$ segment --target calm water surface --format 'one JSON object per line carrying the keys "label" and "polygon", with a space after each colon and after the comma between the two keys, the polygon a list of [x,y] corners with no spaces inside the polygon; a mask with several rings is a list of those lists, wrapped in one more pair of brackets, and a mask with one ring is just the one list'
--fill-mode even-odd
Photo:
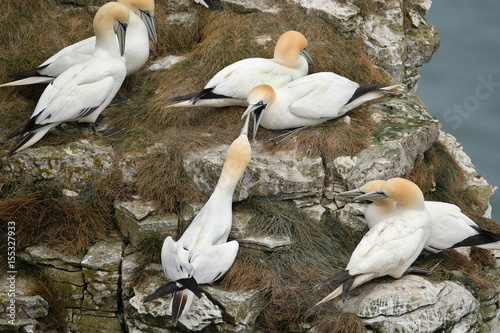
{"label": "calm water surface", "polygon": [[[441,121],[443,130],[452,134],[463,144],[464,151],[470,156],[477,170],[490,184],[500,187],[500,18],[500,1],[494,0],[434,0],[426,19],[436,27],[441,39],[441,45],[429,64],[420,69],[421,76],[418,87],[417,94],[427,107],[429,112]],[[500,189],[490,200],[493,210],[493,218],[500,222]]]}

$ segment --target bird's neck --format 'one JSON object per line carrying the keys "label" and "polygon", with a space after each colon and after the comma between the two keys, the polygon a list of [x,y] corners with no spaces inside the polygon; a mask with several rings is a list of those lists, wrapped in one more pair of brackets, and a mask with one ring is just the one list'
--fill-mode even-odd
{"label": "bird's neck", "polygon": [[237,184],[239,180],[239,177],[237,178],[233,176],[234,177],[232,177],[226,173],[222,172],[216,187],[213,193],[217,192],[221,197],[226,197],[231,199],[231,200]]}
{"label": "bird's neck", "polygon": [[120,57],[120,52],[116,36],[112,24],[105,29],[101,29],[96,31],[96,43],[94,53],[94,55],[100,56],[111,55],[115,57]]}
{"label": "bird's neck", "polygon": [[417,211],[425,210],[425,204],[423,200],[421,201],[413,202],[413,203],[405,205],[398,203],[396,207],[399,211],[418,210]]}

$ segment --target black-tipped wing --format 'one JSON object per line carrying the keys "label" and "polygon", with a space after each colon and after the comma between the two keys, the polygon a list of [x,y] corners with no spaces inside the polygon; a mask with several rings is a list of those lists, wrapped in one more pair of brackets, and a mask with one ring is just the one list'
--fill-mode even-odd
{"label": "black-tipped wing", "polygon": [[174,103],[186,101],[190,101],[194,105],[201,99],[217,99],[230,98],[227,96],[216,94],[212,92],[214,88],[206,88],[208,89],[203,89],[202,91],[179,96],[172,98],[167,101],[169,103]]}
{"label": "black-tipped wing", "polygon": [[144,297],[143,303],[146,303],[151,301],[160,297],[162,297],[183,289],[184,288],[179,288],[176,283],[177,282],[170,282],[160,287],[154,292],[150,295],[145,298]]}
{"label": "black-tipped wing", "polygon": [[38,76],[41,77],[50,77],[52,76],[44,75],[40,74],[39,71],[43,69],[49,65],[50,64],[46,64],[46,65],[41,66],[22,72],[15,73],[11,73],[7,74],[12,80],[18,80],[30,77]]}
{"label": "black-tipped wing", "polygon": [[[192,276],[191,278],[181,279],[175,282],[170,282],[160,287],[154,292],[150,295],[143,299],[143,303],[151,301],[157,298],[162,297],[181,290],[188,289],[195,294],[198,298],[202,298],[201,290],[198,285],[198,284]],[[182,284],[182,287],[179,287],[178,284]]]}
{"label": "black-tipped wing", "polygon": [[332,277],[331,277],[326,280],[323,281],[316,285],[314,288],[316,291],[334,283],[341,283],[351,278],[352,278],[356,277],[351,275],[350,276],[349,271],[343,271],[335,273]]}
{"label": "black-tipped wing", "polygon": [[479,234],[469,237],[458,243],[454,244],[451,248],[453,248],[465,246],[476,246],[490,243],[499,242],[500,240],[500,235],[479,228],[474,226],[470,226],[475,229]]}
{"label": "black-tipped wing", "polygon": [[346,280],[345,281],[342,288],[342,300],[345,302],[346,299],[349,291],[352,286],[356,276],[352,276]]}
{"label": "black-tipped wing", "polygon": [[222,8],[221,4],[219,0],[204,0],[204,1],[208,6],[210,10],[221,11],[222,9]]}
{"label": "black-tipped wing", "polygon": [[181,279],[180,278],[177,282],[181,284],[185,289],[189,289],[191,291],[199,298],[201,298],[202,297],[201,290],[198,285],[197,281],[192,277],[191,278]]}
{"label": "black-tipped wing", "polygon": [[376,90],[385,86],[385,84],[369,84],[365,85],[358,87],[352,96],[346,104],[346,105],[350,103],[365,94],[371,91]]}
{"label": "black-tipped wing", "polygon": [[181,292],[177,292],[173,295],[172,308],[172,326],[176,326],[181,315],[186,305],[188,296],[187,294]]}

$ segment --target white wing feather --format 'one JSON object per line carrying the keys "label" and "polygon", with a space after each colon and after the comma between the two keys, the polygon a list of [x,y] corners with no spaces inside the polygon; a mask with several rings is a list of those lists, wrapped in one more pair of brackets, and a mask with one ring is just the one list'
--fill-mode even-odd
{"label": "white wing feather", "polygon": [[477,224],[461,212],[461,209],[456,205],[440,202],[426,201],[425,205],[430,214],[433,221],[431,232],[431,235],[426,245],[426,249],[432,252],[449,248],[467,238],[479,234],[472,226],[477,227]]}
{"label": "white wing feather", "polygon": [[289,68],[283,66],[276,63],[271,59],[255,58],[249,58],[237,62],[226,67],[215,75],[206,85],[205,88],[214,88],[213,92],[217,94],[239,99],[246,99],[251,90],[258,85],[266,84],[276,88],[280,87],[294,79],[294,75]]}
{"label": "white wing feather", "polygon": [[209,247],[199,251],[194,250],[191,261],[195,272],[194,277],[199,284],[211,283],[218,279],[230,269],[235,259],[240,245],[234,240],[229,242]]}
{"label": "white wing feather", "polygon": [[290,112],[298,117],[313,119],[328,118],[334,118],[343,115],[342,109],[352,96],[359,86],[358,84],[342,76],[332,73],[316,73],[294,81],[284,87],[290,90],[289,95],[294,96],[301,96],[290,105]]}

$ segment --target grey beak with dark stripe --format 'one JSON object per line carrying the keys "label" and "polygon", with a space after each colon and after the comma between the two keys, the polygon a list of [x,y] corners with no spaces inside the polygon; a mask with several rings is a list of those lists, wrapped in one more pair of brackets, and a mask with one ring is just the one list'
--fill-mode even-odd
{"label": "grey beak with dark stripe", "polygon": [[155,43],[157,43],[157,34],[156,32],[154,23],[153,18],[149,10],[140,10],[140,17],[146,26],[148,33],[150,37],[153,41]]}

